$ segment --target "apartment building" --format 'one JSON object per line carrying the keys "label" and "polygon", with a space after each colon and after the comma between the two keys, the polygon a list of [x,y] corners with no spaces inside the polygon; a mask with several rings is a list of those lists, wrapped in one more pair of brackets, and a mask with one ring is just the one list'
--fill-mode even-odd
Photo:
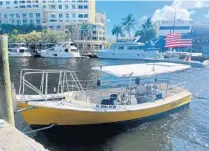
{"label": "apartment building", "polygon": [[95,0],[11,0],[13,1],[7,0],[0,0],[0,23],[12,24],[17,25],[29,24],[33,24],[37,26],[42,26],[46,30],[50,29],[53,30],[64,30],[69,25],[74,25],[75,29],[75,33],[73,35],[73,40],[83,46],[84,42],[80,35],[80,26],[83,22],[88,23],[91,27],[92,36],[88,40],[91,45],[91,49],[103,47],[106,35],[106,17],[104,14],[96,13],[95,10]]}

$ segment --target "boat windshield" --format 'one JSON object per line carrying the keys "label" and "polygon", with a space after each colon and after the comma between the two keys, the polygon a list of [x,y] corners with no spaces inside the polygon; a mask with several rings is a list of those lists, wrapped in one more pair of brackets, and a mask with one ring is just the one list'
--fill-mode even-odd
{"label": "boat windshield", "polygon": [[111,47],[111,49],[118,50],[139,50],[143,49],[143,46],[135,44],[113,44]]}
{"label": "boat windshield", "polygon": [[12,47],[16,48],[19,47],[26,47],[26,44],[22,43],[16,43],[12,44]]}

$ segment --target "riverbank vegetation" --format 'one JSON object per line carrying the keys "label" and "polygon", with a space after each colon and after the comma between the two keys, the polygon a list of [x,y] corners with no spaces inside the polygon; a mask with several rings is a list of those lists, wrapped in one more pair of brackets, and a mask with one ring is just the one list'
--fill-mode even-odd
{"label": "riverbank vegetation", "polygon": [[73,28],[72,30],[70,25],[66,31],[46,30],[43,30],[43,28],[39,26],[38,27],[33,25],[15,25],[5,24],[1,24],[0,27],[0,34],[8,34],[9,38],[9,42],[10,44],[13,43],[22,42],[27,44],[25,45],[28,45],[40,43],[52,43],[54,44],[65,41],[70,39],[73,31]]}
{"label": "riverbank vegetation", "polygon": [[133,37],[139,37],[139,41],[141,42],[145,42],[150,40],[155,37],[156,37],[156,31],[153,23],[150,17],[146,18],[143,22],[138,22],[138,24],[136,20],[133,15],[134,14],[129,14],[128,16],[122,19],[122,23],[120,24],[114,25],[113,29],[112,30],[112,36],[113,34],[116,38],[117,40],[120,37],[126,37],[124,36]]}

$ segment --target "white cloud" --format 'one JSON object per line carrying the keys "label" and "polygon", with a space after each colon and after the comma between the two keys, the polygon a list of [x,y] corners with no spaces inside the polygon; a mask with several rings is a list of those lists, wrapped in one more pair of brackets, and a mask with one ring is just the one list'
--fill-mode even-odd
{"label": "white cloud", "polygon": [[[174,0],[170,7],[169,5],[168,7],[166,4],[163,8],[159,9],[156,10],[153,15],[152,18],[153,21],[162,20],[172,20],[174,19],[175,9],[176,11],[176,19],[187,20],[191,20],[191,15],[195,13],[195,11],[194,9],[206,7],[209,7],[209,0]],[[194,10],[191,10],[192,9]]]}
{"label": "white cloud", "polygon": [[[191,16],[194,12],[195,14],[195,11],[189,11],[186,9],[178,7],[174,8],[173,6],[167,6],[166,4],[163,8],[159,9],[156,10],[153,15],[152,18],[153,21],[162,20],[173,20],[174,18],[174,16],[176,19],[187,20],[191,20]],[[175,16],[175,12],[176,12],[176,16]]]}
{"label": "white cloud", "polygon": [[206,18],[209,18],[209,10],[208,13],[204,15]]}
{"label": "white cloud", "polygon": [[209,0],[174,0],[172,4],[173,7],[178,7],[188,9],[201,8],[205,7],[209,7]]}
{"label": "white cloud", "polygon": [[143,22],[149,18],[148,16],[143,16],[138,20],[141,22]]}

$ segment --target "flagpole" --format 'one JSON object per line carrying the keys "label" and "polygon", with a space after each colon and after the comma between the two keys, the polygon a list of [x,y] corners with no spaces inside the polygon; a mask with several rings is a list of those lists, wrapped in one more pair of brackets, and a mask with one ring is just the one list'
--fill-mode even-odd
{"label": "flagpole", "polygon": [[176,20],[176,8],[175,6],[174,15],[174,21],[173,30],[173,34],[175,32],[175,28]]}
{"label": "flagpole", "polygon": [[[173,34],[175,32],[175,28],[176,20],[176,8],[175,6],[174,15],[174,19],[173,30]],[[172,47],[171,46],[170,51],[173,51]]]}

